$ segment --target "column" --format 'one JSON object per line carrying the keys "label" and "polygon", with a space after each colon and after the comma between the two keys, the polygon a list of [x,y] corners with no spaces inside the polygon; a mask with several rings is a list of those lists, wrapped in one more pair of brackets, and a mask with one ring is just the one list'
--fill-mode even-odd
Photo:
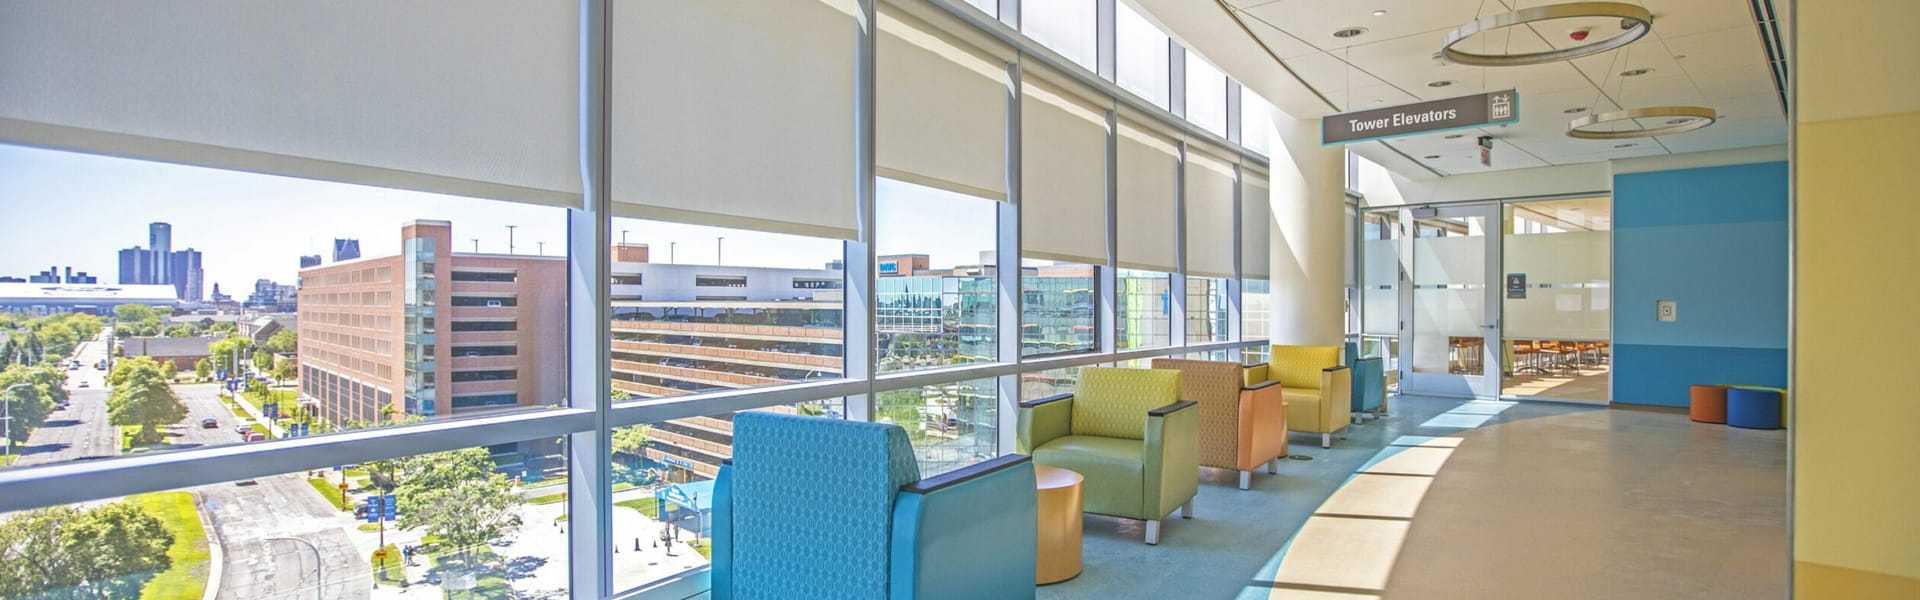
{"label": "column", "polygon": [[1272,320],[1271,339],[1274,344],[1338,345],[1344,340],[1344,259],[1343,206],[1345,189],[1344,152],[1340,146],[1321,146],[1318,119],[1295,119],[1275,110],[1273,120],[1276,133],[1271,153],[1271,218]]}

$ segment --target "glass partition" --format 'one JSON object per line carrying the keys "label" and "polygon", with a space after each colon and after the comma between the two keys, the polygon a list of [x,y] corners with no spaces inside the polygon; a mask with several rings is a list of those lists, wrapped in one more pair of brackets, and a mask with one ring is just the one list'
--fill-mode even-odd
{"label": "glass partition", "polygon": [[1386,358],[1386,370],[1395,371],[1399,368],[1400,302],[1400,237],[1399,216],[1395,211],[1363,213],[1359,229],[1361,329],[1362,353],[1367,356],[1379,356]]}
{"label": "glass partition", "polygon": [[1608,197],[1514,203],[1504,206],[1504,250],[1503,351],[1506,363],[1501,395],[1605,402],[1609,399],[1611,283],[1611,203]]}

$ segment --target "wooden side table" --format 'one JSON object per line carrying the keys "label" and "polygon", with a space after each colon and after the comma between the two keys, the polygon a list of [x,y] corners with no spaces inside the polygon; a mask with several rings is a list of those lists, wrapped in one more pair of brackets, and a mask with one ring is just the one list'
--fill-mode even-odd
{"label": "wooden side table", "polygon": [[1081,573],[1082,563],[1083,476],[1069,469],[1040,465],[1035,465],[1038,502],[1038,527],[1037,584],[1049,584],[1068,580]]}

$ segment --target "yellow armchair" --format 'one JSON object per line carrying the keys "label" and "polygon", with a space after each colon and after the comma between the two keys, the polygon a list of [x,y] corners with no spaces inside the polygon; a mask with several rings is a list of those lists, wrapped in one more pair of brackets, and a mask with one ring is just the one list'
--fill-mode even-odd
{"label": "yellow armchair", "polygon": [[1297,346],[1275,345],[1272,350],[1268,369],[1272,378],[1280,382],[1287,405],[1287,421],[1290,431],[1321,434],[1322,448],[1331,448],[1332,434],[1339,433],[1342,439],[1346,439],[1346,429],[1351,421],[1351,368],[1341,365],[1341,346]]}
{"label": "yellow armchair", "polygon": [[[1251,471],[1264,463],[1269,474],[1275,473],[1277,460],[1287,454],[1286,408],[1281,386],[1266,379],[1266,365],[1247,367],[1231,362],[1188,360],[1162,358],[1153,360],[1152,368],[1182,371],[1182,398],[1198,402],[1200,411],[1200,465],[1239,471],[1239,489],[1249,489]],[[1248,372],[1258,369],[1259,376],[1255,379]]]}

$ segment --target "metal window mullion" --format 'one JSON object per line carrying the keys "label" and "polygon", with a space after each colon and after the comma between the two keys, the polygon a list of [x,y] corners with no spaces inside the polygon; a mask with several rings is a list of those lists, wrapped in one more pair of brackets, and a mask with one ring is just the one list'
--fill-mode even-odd
{"label": "metal window mullion", "polygon": [[570,596],[578,600],[598,600],[612,596],[610,452],[610,314],[611,210],[610,187],[610,80],[611,0],[581,0],[580,5],[580,157],[583,197],[582,210],[568,210],[568,266],[567,345],[568,404],[573,408],[592,411],[594,425],[590,430],[575,432],[565,437],[569,473],[566,501],[570,524],[567,533]]}
{"label": "metal window mullion", "polygon": [[844,377],[866,382],[866,391],[846,397],[846,416],[849,420],[870,421],[873,415],[871,382],[878,370],[875,332],[877,299],[876,214],[877,197],[876,146],[876,0],[857,0],[860,26],[856,34],[854,74],[854,168],[858,239],[845,244],[847,276],[847,287],[843,337]]}
{"label": "metal window mullion", "polygon": [[[1024,275],[1021,265],[1023,249],[1019,207],[1022,200],[1022,114],[1020,85],[1022,80],[1021,62],[1017,59],[1007,65],[1009,87],[1006,104],[1004,159],[1006,174],[1007,201],[996,204],[997,228],[995,271],[998,296],[996,327],[998,362],[1018,364],[1022,360],[1023,284]],[[998,451],[1004,453],[1016,447],[1017,421],[1017,403],[1019,399],[1019,376],[1004,375],[997,378],[997,406],[996,415]]]}
{"label": "metal window mullion", "polygon": [[1242,117],[1241,84],[1229,77],[1225,81],[1226,119],[1226,135],[1229,140],[1238,143],[1242,143],[1244,136],[1241,130],[1243,122]]}
{"label": "metal window mullion", "polygon": [[1105,151],[1105,208],[1102,223],[1105,230],[1106,264],[1098,273],[1098,288],[1100,308],[1096,329],[1099,333],[1097,351],[1110,353],[1118,350],[1118,299],[1117,295],[1118,251],[1118,217],[1119,211],[1117,169],[1117,147],[1118,141],[1117,110],[1110,107],[1106,112],[1106,128],[1108,132]]}
{"label": "metal window mullion", "polygon": [[[1234,169],[1234,182],[1231,194],[1231,259],[1232,277],[1226,282],[1227,314],[1227,340],[1232,341],[1242,341],[1244,337],[1243,308],[1244,279],[1242,250],[1244,214],[1242,216],[1242,183],[1243,171],[1241,165],[1235,164]],[[1229,359],[1237,362],[1241,360],[1242,350],[1237,348],[1229,352]]]}
{"label": "metal window mullion", "polygon": [[1017,30],[1021,24],[1021,18],[1022,4],[1021,0],[998,0],[998,20]]}
{"label": "metal window mullion", "polygon": [[1175,209],[1173,232],[1175,259],[1175,269],[1169,276],[1169,299],[1168,306],[1170,346],[1178,347],[1187,346],[1188,305],[1186,229],[1187,222],[1186,181],[1188,146],[1184,140],[1177,142],[1179,158],[1175,181],[1174,199]]}
{"label": "metal window mullion", "polygon": [[1187,117],[1186,86],[1186,72],[1185,49],[1174,40],[1168,39],[1169,68],[1168,72],[1169,104],[1169,112],[1178,117],[1184,122]]}
{"label": "metal window mullion", "polygon": [[1116,4],[1119,0],[1096,0],[1096,42],[1097,52],[1096,71],[1099,76],[1109,81],[1117,81],[1117,21]]}

